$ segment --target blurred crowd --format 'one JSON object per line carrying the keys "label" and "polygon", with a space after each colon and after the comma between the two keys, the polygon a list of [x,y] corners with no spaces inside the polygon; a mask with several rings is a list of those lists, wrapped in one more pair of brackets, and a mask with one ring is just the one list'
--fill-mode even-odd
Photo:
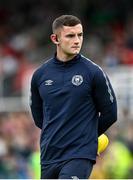
{"label": "blurred crowd", "polygon": [[[40,176],[40,162],[39,143],[40,129],[36,128],[29,113],[27,112],[13,112],[11,113],[1,113],[0,116],[0,175],[0,179],[38,179]],[[116,125],[112,126],[111,129],[107,132],[109,139],[109,145],[106,151],[99,156],[97,156],[97,162],[94,167],[93,172],[91,176],[92,179],[128,179],[133,178],[133,135],[132,131],[133,127],[133,121],[127,121],[125,127],[120,125],[120,126]]]}
{"label": "blurred crowd", "polygon": [[35,127],[30,115],[26,112],[20,112],[18,113],[1,113],[0,116],[0,179],[27,179],[31,178],[35,179],[39,178],[40,174],[40,163],[39,144],[39,140],[40,130],[36,128]]}
{"label": "blurred crowd", "polygon": [[133,125],[133,121],[127,121],[125,126],[121,127],[122,126],[113,125],[107,132],[109,139],[109,145],[105,151],[101,155],[97,157],[97,162],[95,166],[94,167],[91,177],[93,179],[132,179],[133,177],[133,135],[132,131]]}
{"label": "blurred crowd", "polygon": [[133,65],[133,0],[113,0],[109,1],[105,0],[98,1],[88,0],[90,1],[85,0],[82,2],[79,0],[72,0],[70,4],[68,0],[59,0],[53,3],[52,0],[47,1],[41,0],[19,0],[21,1],[14,0],[12,4],[7,0],[1,0],[0,3],[0,74],[3,84],[3,96],[17,96],[21,95],[21,84],[22,78],[26,70],[38,65],[54,54],[54,46],[50,41],[49,37],[52,32],[51,27],[52,21],[61,14],[73,14],[78,16],[82,20],[84,28],[84,42],[82,50],[82,53],[100,65],[109,67],[121,65],[121,64],[128,65]]}
{"label": "blurred crowd", "polygon": [[[52,32],[51,25],[53,20],[57,17],[63,14],[72,14],[77,16],[82,20],[84,28],[84,40],[83,47],[81,52],[86,56],[103,67],[133,66],[133,0],[113,0],[109,1],[105,0],[86,0],[82,1],[78,0],[72,0],[71,3],[67,0],[50,1],[38,0],[14,0],[12,3],[8,0],[1,0],[0,3],[0,81],[1,85],[0,90],[0,97],[18,97],[22,96],[23,80],[27,71],[32,71],[38,66],[53,55],[54,51],[54,47],[49,37]],[[0,178],[24,179],[27,178],[39,178],[40,171],[39,160],[39,137],[40,131],[35,127],[29,112],[12,112],[0,112]],[[119,123],[111,129],[108,133],[110,140],[110,146],[105,153],[97,157],[97,163],[94,168],[92,178],[133,178],[133,135],[132,131],[133,127],[133,120],[131,116],[129,120],[125,109],[124,124]]]}

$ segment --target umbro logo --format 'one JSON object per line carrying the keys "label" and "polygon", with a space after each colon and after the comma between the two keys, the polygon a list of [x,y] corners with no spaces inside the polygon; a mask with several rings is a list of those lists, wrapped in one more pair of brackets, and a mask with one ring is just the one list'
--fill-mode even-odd
{"label": "umbro logo", "polygon": [[45,83],[45,85],[49,85],[47,86],[53,85],[53,81],[51,80],[46,80]]}

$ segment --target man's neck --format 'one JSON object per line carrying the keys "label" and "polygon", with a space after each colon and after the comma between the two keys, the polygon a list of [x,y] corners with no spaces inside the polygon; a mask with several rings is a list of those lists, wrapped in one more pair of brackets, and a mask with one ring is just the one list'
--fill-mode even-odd
{"label": "man's neck", "polygon": [[70,55],[64,54],[57,52],[57,56],[56,54],[57,59],[58,59],[63,62],[65,62],[69,61],[75,57],[77,55]]}

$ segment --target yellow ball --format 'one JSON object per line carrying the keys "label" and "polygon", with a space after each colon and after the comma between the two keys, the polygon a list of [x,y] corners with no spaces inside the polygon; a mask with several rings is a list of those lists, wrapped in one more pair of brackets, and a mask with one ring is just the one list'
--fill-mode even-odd
{"label": "yellow ball", "polygon": [[99,136],[98,139],[98,154],[101,154],[104,150],[105,152],[106,147],[107,148],[109,141],[108,137],[106,136],[108,135],[103,134]]}

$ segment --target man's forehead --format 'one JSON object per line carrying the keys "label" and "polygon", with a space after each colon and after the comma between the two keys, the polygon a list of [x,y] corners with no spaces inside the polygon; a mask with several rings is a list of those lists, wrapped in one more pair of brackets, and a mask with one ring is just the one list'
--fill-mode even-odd
{"label": "man's forehead", "polygon": [[74,26],[63,26],[57,29],[55,33],[55,34],[59,35],[64,34],[68,34],[73,33],[71,34],[78,33],[83,33],[83,28],[81,24],[78,24]]}
{"label": "man's forehead", "polygon": [[78,24],[74,26],[63,26],[61,29],[62,32],[68,32],[66,33],[71,32],[73,33],[78,32],[82,32],[83,30],[82,25],[80,24]]}
{"label": "man's forehead", "polygon": [[73,33],[71,34],[78,33],[83,33],[83,29],[81,24],[77,24],[79,25],[71,26],[64,26],[58,30],[58,34],[66,34]]}

